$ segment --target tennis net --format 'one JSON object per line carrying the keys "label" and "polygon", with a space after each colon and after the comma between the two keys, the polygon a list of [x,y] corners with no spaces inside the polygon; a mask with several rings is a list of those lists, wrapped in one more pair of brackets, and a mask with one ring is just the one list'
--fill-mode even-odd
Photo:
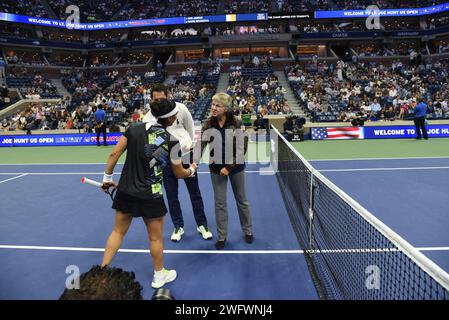
{"label": "tennis net", "polygon": [[300,245],[305,252],[306,260],[319,295],[323,299],[376,300],[449,299],[449,275],[415,248],[380,221],[364,208],[321,174],[273,127],[271,133],[272,161],[288,213]]}

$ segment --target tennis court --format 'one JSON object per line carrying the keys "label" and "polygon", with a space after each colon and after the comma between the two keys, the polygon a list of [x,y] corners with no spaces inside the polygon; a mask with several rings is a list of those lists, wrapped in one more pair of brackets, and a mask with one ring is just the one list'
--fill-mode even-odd
{"label": "tennis court", "polygon": [[[95,188],[79,183],[82,176],[100,180],[104,167],[103,162],[111,148],[83,147],[55,148],[31,148],[1,149],[0,182],[1,213],[0,236],[0,275],[0,299],[57,299],[64,289],[67,265],[77,265],[82,273],[100,262],[105,242],[113,224],[113,213],[110,199]],[[180,243],[169,242],[172,225],[168,215],[165,230],[166,265],[177,269],[180,278],[167,286],[178,299],[318,299],[320,295],[310,272],[305,253],[298,243],[298,239],[284,200],[286,190],[279,188],[277,176],[258,174],[267,164],[251,163],[247,167],[247,187],[253,218],[255,240],[252,245],[245,243],[239,225],[234,201],[229,188],[228,194],[230,214],[228,243],[224,251],[215,251],[213,242],[202,240],[196,230],[184,183],[180,183],[180,202],[188,204],[183,206],[186,234]],[[449,271],[449,238],[447,233],[449,205],[447,194],[449,183],[449,140],[436,139],[418,149],[407,140],[388,141],[372,156],[374,146],[371,141],[360,142],[342,141],[331,145],[327,142],[311,142],[295,144],[296,148],[308,158],[313,166],[442,269]],[[135,272],[137,280],[144,286],[143,298],[149,299],[153,291],[150,286],[152,268],[144,224],[135,220],[113,265]],[[215,231],[212,189],[207,167],[203,164],[200,168],[200,185],[211,229]],[[348,253],[332,252],[338,261]],[[366,248],[362,242],[356,249]]]}

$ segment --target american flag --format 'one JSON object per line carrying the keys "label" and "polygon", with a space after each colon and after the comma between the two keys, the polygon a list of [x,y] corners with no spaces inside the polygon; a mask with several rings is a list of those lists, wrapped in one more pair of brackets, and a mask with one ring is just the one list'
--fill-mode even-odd
{"label": "american flag", "polygon": [[363,127],[333,127],[331,128],[322,127],[318,128],[311,128],[311,135],[313,140],[339,139],[363,139],[364,137]]}

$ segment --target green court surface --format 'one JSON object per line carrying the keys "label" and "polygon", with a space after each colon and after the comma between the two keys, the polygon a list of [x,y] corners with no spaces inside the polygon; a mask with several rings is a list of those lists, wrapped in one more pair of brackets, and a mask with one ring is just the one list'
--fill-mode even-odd
{"label": "green court surface", "polygon": [[[349,159],[382,158],[449,157],[449,139],[440,138],[426,141],[422,140],[418,141],[414,139],[370,140],[308,141],[292,143],[308,160],[329,159]],[[78,147],[30,147],[0,148],[0,164],[29,163],[105,163],[109,154],[112,150],[113,146],[104,147],[90,146],[80,146]],[[262,142],[258,143],[250,143],[247,157],[249,161],[267,161],[269,157],[267,150],[268,143]],[[119,162],[125,161],[123,155]],[[202,159],[206,162],[207,158]]]}
{"label": "green court surface", "polygon": [[436,157],[449,157],[449,139],[443,138],[437,138],[428,140],[404,139],[360,140],[345,140],[307,141],[293,144],[307,160],[339,159],[353,159],[376,158],[403,158]]}

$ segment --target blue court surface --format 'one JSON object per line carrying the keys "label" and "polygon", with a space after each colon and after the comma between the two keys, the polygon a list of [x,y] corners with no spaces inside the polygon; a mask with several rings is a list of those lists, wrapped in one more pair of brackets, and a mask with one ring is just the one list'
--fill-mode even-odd
{"label": "blue court surface", "polygon": [[312,165],[344,191],[372,213],[379,219],[447,272],[449,271],[449,158],[423,158],[421,159],[396,159],[317,161],[311,161]]}
{"label": "blue court surface", "polygon": [[[68,265],[78,265],[81,272],[85,272],[93,265],[101,263],[103,249],[107,238],[113,227],[114,215],[110,198],[95,187],[81,184],[80,180],[83,175],[95,180],[101,180],[104,165],[1,165],[0,192],[2,207],[0,230],[0,299],[56,299],[63,292],[67,276],[65,272]],[[318,298],[303,255],[298,253],[299,247],[287,214],[276,179],[274,175],[259,175],[258,166],[249,165],[247,173],[247,189],[252,211],[254,244],[246,244],[240,226],[231,187],[228,191],[230,220],[227,245],[224,251],[215,251],[214,240],[204,241],[197,232],[185,183],[180,180],[180,200],[183,207],[186,233],[180,243],[172,243],[169,238],[173,229],[169,215],[167,215],[164,233],[165,266],[177,269],[178,279],[167,286],[176,299],[314,299]],[[154,291],[150,286],[153,270],[152,261],[149,254],[147,234],[143,222],[135,218],[122,246],[125,252],[119,252],[111,265],[135,272],[137,280],[144,286],[144,298],[149,299]],[[211,230],[216,234],[212,185],[207,166],[200,169],[200,185]],[[116,172],[120,172],[121,166],[117,166]]]}
{"label": "blue court surface", "polygon": [[[82,273],[93,265],[101,263],[104,245],[113,225],[114,215],[110,198],[94,187],[81,184],[80,180],[83,175],[95,180],[101,180],[104,164],[86,164],[82,165],[0,165],[0,192],[1,206],[0,245],[0,299],[57,299],[65,287],[67,265],[77,265]],[[164,235],[165,265],[178,271],[178,279],[167,286],[176,299],[319,299],[287,214],[275,175],[259,175],[260,165],[249,164],[247,168],[247,191],[251,206],[255,240],[253,244],[245,243],[239,223],[232,191],[229,185],[228,198],[230,215],[228,241],[224,251],[215,251],[214,240],[204,241],[197,232],[185,184],[180,180],[180,199],[183,208],[186,233],[180,243],[174,243],[169,240],[172,229],[171,219],[167,214]],[[333,161],[312,161],[312,165],[377,217],[445,270],[449,272],[449,158],[433,159],[404,159]],[[145,227],[141,220],[135,219],[112,265],[135,273],[137,279],[144,288],[144,299],[150,299],[153,291],[150,285],[153,270]],[[216,234],[212,188],[207,166],[200,166],[200,185],[211,231]],[[120,172],[121,166],[117,166],[116,172]]]}

